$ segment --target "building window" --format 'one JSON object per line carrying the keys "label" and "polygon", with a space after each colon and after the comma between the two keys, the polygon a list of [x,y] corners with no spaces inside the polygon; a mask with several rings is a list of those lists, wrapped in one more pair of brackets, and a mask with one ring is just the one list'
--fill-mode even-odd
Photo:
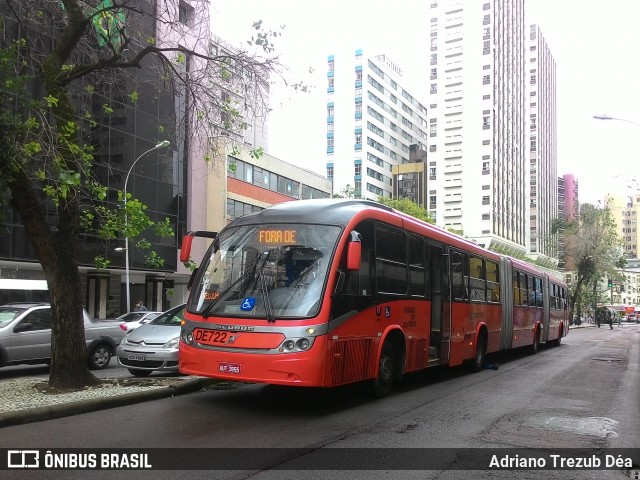
{"label": "building window", "polygon": [[485,205],[489,205],[490,203],[490,197],[488,196],[483,196],[482,199],[482,204]]}
{"label": "building window", "polygon": [[180,2],[178,10],[178,22],[185,25],[188,25],[190,18],[190,8],[185,4],[181,2]]}

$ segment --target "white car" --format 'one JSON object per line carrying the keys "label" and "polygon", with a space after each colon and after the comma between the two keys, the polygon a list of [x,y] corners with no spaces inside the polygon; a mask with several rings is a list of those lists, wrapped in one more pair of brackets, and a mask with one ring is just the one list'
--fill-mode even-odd
{"label": "white car", "polygon": [[162,313],[157,311],[140,311],[136,312],[131,312],[124,314],[114,320],[120,322],[120,327],[123,331],[127,332],[132,330],[138,327],[143,324],[147,323]]}

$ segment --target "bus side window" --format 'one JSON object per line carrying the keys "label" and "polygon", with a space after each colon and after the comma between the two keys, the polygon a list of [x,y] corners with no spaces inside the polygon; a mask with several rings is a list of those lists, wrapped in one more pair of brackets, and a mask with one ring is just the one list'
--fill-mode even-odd
{"label": "bus side window", "polygon": [[492,261],[486,260],[485,263],[488,296],[487,300],[490,302],[500,302],[500,289],[498,269],[498,264]]}
{"label": "bus side window", "polygon": [[527,281],[527,275],[521,271],[519,274],[519,283],[520,289],[522,293],[520,305],[527,306],[529,303],[529,293]]}
{"label": "bus side window", "polygon": [[452,251],[450,253],[451,277],[451,281],[452,283],[451,288],[453,300],[468,300],[468,277],[467,266],[462,252]]}
{"label": "bus side window", "polygon": [[536,300],[536,306],[541,307],[543,306],[543,296],[542,279],[538,277],[535,277],[534,280],[535,284]]}

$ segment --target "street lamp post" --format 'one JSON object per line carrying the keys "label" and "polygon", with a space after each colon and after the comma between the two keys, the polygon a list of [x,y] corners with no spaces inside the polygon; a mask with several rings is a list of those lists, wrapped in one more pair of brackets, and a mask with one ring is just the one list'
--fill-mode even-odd
{"label": "street lamp post", "polygon": [[146,154],[154,150],[161,148],[167,147],[171,144],[168,140],[164,140],[148,150],[139,155],[132,164],[126,176],[124,186],[124,201],[125,223],[125,271],[126,293],[126,313],[130,312],[130,278],[129,255],[128,221],[127,206],[127,186],[130,174],[138,161]]}
{"label": "street lamp post", "polygon": [[601,114],[603,115],[593,115],[594,120],[595,119],[602,120],[614,120],[621,121],[635,125],[640,127],[640,123],[638,123],[628,120],[620,118],[612,117],[606,114]]}

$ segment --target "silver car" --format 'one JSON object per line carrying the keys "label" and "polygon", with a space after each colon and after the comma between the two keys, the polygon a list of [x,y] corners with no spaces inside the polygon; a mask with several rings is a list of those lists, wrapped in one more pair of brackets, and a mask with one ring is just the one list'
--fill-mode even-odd
{"label": "silver car", "polygon": [[[27,303],[15,302],[0,306],[0,367],[9,365],[51,363],[51,345],[52,335],[51,331],[52,315],[50,304],[46,303]],[[116,346],[125,334],[116,323],[91,319],[85,310],[83,311],[88,368],[93,369],[103,369],[109,365],[111,356],[115,354]]]}
{"label": "silver car", "polygon": [[154,371],[178,371],[178,362],[179,340],[181,325],[184,315],[185,305],[183,304],[168,310],[149,322],[127,333],[117,348],[117,354],[119,364],[128,369],[131,374],[138,377],[148,376]]}

